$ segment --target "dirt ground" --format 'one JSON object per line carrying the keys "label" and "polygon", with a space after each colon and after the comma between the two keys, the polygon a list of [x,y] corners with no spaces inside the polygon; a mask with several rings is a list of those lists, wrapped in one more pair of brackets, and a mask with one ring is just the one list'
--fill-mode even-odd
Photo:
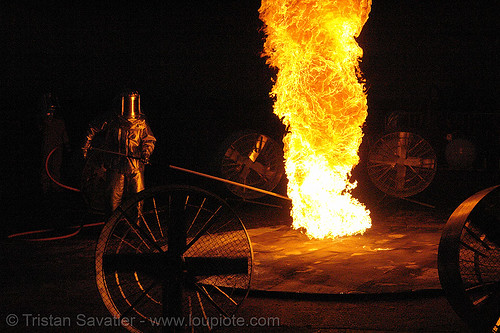
{"label": "dirt ground", "polygon": [[[5,239],[1,242],[3,274],[1,312],[2,317],[1,332],[125,332],[123,328],[106,321],[110,316],[96,288],[94,262],[95,247],[101,226],[86,227],[77,235],[71,238],[52,241],[36,242],[17,239]],[[294,291],[282,293],[283,289],[273,292],[262,290],[252,290],[236,315],[246,324],[241,327],[223,327],[222,331],[254,331],[258,326],[258,331],[297,332],[468,332],[467,328],[453,311],[439,289],[409,292],[355,294],[331,293],[318,294]],[[416,210],[401,211],[383,216],[379,213],[377,217],[387,224],[389,220],[407,230],[416,223],[420,223],[420,230],[439,230],[443,225],[443,214],[435,214],[426,209],[417,208]],[[288,219],[279,212],[261,208],[250,210],[245,208],[246,213],[242,213],[244,220],[248,221],[250,233],[259,228],[264,216],[266,220],[273,220],[276,228],[285,227]],[[338,278],[346,284],[349,279],[343,276]],[[17,319],[16,325],[8,321]],[[263,277],[265,286],[267,273]],[[353,281],[361,277],[352,276]],[[426,216],[426,223],[420,220]],[[251,320],[256,321],[250,325]]]}
{"label": "dirt ground", "polygon": [[[95,247],[102,225],[90,226],[82,229],[77,235],[64,239],[48,241],[24,241],[24,237],[6,238],[16,232],[56,227],[102,222],[102,217],[83,211],[79,197],[69,194],[49,209],[41,209],[29,196],[9,205],[11,215],[6,215],[2,238],[0,244],[2,269],[1,273],[0,332],[124,332],[124,328],[106,320],[112,319],[97,290],[94,263]],[[354,275],[344,274],[348,257],[342,257],[344,249],[337,252],[339,265],[330,265],[338,270],[338,279],[329,277],[329,281],[342,281],[341,288],[350,288],[350,292],[326,290],[321,278],[314,288],[299,292],[285,288],[294,284],[282,284],[270,273],[260,270],[261,288],[250,292],[236,316],[246,323],[242,326],[223,327],[222,331],[323,332],[470,332],[453,310],[440,289],[435,273],[424,275],[434,279],[430,287],[424,284],[413,288],[408,284],[398,290],[384,289],[379,294],[374,287],[392,288],[399,276],[416,272],[419,267],[405,271],[396,263],[378,275],[386,280],[355,285],[348,282],[367,278],[371,272]],[[456,205],[478,190],[485,188],[484,183],[458,181],[464,176],[457,174],[442,180],[438,179],[429,191],[413,199],[433,204],[434,208],[402,200],[386,198],[375,192],[366,192],[363,200],[372,211],[373,229],[367,235],[375,242],[391,234],[404,236],[392,237],[391,242],[398,238],[406,243],[392,243],[393,254],[398,253],[399,258],[407,256],[412,237],[408,232],[416,233],[421,241],[430,244],[428,249],[419,252],[426,265],[435,265],[425,256],[434,256],[439,234]],[[231,202],[255,239],[257,252],[264,253],[269,239],[257,230],[264,228],[286,232],[291,222],[286,205],[279,208],[243,203],[236,200]],[[291,277],[289,270],[279,269],[271,273]],[[280,202],[269,198],[266,204],[275,204]],[[353,246],[360,246],[360,241],[351,240]],[[48,236],[41,232],[33,237]],[[330,249],[325,249],[322,255],[328,255]],[[64,229],[65,234],[72,229]],[[449,192],[454,185],[456,190]]]}

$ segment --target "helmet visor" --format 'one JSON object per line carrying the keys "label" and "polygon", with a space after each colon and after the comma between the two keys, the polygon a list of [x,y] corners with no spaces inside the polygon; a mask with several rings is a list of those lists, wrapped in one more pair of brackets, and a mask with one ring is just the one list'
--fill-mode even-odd
{"label": "helmet visor", "polygon": [[139,117],[140,113],[140,96],[138,93],[132,92],[134,93],[130,93],[124,94],[122,96],[122,100],[121,115],[126,118],[129,119],[134,119]]}

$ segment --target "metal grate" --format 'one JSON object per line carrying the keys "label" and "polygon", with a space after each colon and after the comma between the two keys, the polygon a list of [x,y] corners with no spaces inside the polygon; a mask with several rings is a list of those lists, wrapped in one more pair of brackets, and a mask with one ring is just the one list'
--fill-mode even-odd
{"label": "metal grate", "polygon": [[417,134],[406,132],[396,132],[385,135],[381,138],[371,147],[368,155],[367,168],[368,174],[374,185],[386,194],[397,197],[406,197],[414,195],[422,191],[429,186],[433,179],[436,172],[437,165],[435,152],[429,143]]}
{"label": "metal grate", "polygon": [[[224,148],[224,154],[221,159],[220,166],[220,173],[222,178],[269,191],[272,191],[279,183],[284,173],[284,167],[283,152],[281,148],[274,140],[267,136],[259,133],[245,131],[236,133],[234,137],[230,137]],[[263,196],[264,194],[238,186],[231,185],[227,185],[228,190],[237,196],[246,199],[255,199]]]}
{"label": "metal grate", "polygon": [[132,324],[127,327],[132,332],[155,332],[171,326],[191,327],[197,331],[207,329],[209,325],[235,313],[248,293],[250,287],[253,255],[249,238],[241,220],[223,200],[204,190],[186,186],[168,186],[144,191],[120,206],[105,226],[99,238],[96,253],[96,272],[97,284],[104,303],[113,316],[127,320]]}
{"label": "metal grate", "polygon": [[475,331],[491,331],[500,316],[500,195],[500,185],[498,185],[481,191],[468,198],[451,215],[443,231],[438,250],[438,267],[441,284],[451,305],[457,314]]}

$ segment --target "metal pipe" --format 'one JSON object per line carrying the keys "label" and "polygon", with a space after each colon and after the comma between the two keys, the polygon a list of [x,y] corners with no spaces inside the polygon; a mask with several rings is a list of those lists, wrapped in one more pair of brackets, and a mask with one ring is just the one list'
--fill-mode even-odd
{"label": "metal pipe", "polygon": [[175,166],[171,165],[168,166],[172,169],[173,169],[193,174],[211,179],[219,181],[233,185],[249,189],[254,191],[259,192],[280,198],[286,200],[291,201],[291,199],[289,198],[273,192],[254,187],[236,182],[225,179],[210,175],[195,171]]}
{"label": "metal pipe", "polygon": [[[269,191],[236,182],[222,178],[195,171],[180,167],[172,165],[167,166],[172,169],[189,173],[215,180],[236,186],[242,187],[248,189],[258,192],[273,196],[289,201],[291,201],[291,199],[285,196]],[[126,157],[134,158],[138,159],[138,157],[130,156],[125,154],[98,148],[90,148],[93,150],[97,151],[116,155]]]}
{"label": "metal pipe", "polygon": [[136,159],[140,159],[140,157],[137,157],[129,155],[122,153],[112,151],[108,150],[101,149],[99,148],[91,147],[90,150],[92,150],[105,153],[116,155],[124,157]]}

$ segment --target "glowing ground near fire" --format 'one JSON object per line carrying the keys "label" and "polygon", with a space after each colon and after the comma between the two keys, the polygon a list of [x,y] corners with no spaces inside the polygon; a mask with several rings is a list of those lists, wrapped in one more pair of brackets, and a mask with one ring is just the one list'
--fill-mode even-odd
{"label": "glowing ground near fire", "polygon": [[359,162],[358,150],[363,136],[361,127],[367,117],[367,102],[359,67],[362,51],[355,39],[361,31],[370,11],[371,0],[321,0],[313,1],[263,0],[259,11],[266,35],[263,56],[267,56],[267,63],[279,70],[271,94],[275,98],[274,113],[283,120],[289,131],[284,140],[285,167],[288,179],[288,195],[292,200],[293,228],[306,230],[307,236],[315,238],[331,238],[362,233],[371,226],[370,212],[350,193],[356,184],[349,181],[351,171]]}

